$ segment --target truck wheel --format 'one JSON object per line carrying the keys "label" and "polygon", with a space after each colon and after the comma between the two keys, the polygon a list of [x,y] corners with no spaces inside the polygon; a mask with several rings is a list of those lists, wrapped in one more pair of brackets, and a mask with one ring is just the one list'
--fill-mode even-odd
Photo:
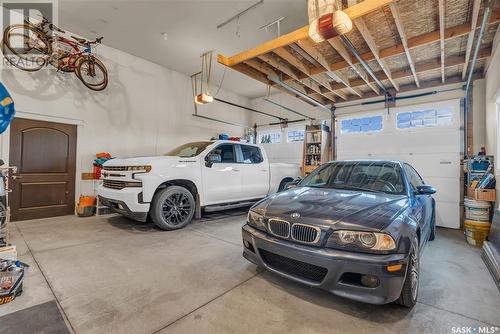
{"label": "truck wheel", "polygon": [[419,262],[418,251],[412,250],[410,253],[405,280],[403,286],[400,296],[395,302],[407,308],[412,308],[416,304],[418,296],[419,282]]}
{"label": "truck wheel", "polygon": [[177,186],[170,186],[158,192],[154,197],[150,213],[152,219],[156,226],[163,230],[172,230],[181,229],[191,222],[195,212],[195,200],[191,192],[185,188]]}

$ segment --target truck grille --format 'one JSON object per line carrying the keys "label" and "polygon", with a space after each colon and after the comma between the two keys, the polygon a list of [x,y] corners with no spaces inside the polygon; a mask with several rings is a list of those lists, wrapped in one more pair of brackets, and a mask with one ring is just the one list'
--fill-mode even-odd
{"label": "truck grille", "polygon": [[315,243],[320,240],[319,239],[321,230],[317,227],[301,224],[294,224],[292,227],[292,239],[303,242],[308,243]]}
{"label": "truck grille", "polygon": [[105,179],[103,182],[103,186],[106,188],[117,189],[119,190],[130,187],[142,187],[142,183],[140,182],[131,182],[123,181],[111,180]]}
{"label": "truck grille", "polygon": [[105,166],[104,165],[103,170],[108,171],[127,171],[128,169],[128,167],[126,166]]}
{"label": "truck grille", "polygon": [[271,233],[277,236],[287,238],[290,236],[290,223],[286,221],[273,219],[269,219],[269,228]]}
{"label": "truck grille", "polygon": [[284,273],[318,283],[322,281],[325,277],[328,271],[326,268],[307,263],[286,257],[261,249],[258,250],[264,262],[272,268]]}

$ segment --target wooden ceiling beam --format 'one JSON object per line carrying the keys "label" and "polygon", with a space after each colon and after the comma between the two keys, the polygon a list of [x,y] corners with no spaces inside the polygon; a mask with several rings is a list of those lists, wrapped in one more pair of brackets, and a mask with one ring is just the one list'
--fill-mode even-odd
{"label": "wooden ceiling beam", "polygon": [[397,28],[408,62],[410,68],[413,74],[414,80],[417,87],[421,86],[420,85],[419,80],[416,73],[415,68],[411,54],[409,48],[404,28],[399,12],[397,5],[395,3],[391,3],[389,6]]}
{"label": "wooden ceiling beam", "polygon": [[327,40],[330,44],[344,60],[348,62],[352,69],[358,74],[360,78],[366,82],[366,83],[375,93],[380,94],[380,90],[377,86],[373,84],[368,80],[368,76],[365,71],[354,64],[351,55],[342,42],[338,39]]}
{"label": "wooden ceiling beam", "polygon": [[262,55],[258,57],[261,60],[273,67],[286,74],[292,78],[296,80],[299,80],[299,78],[292,68],[285,64],[281,63],[270,55],[266,54],[267,55]]}
{"label": "wooden ceiling beam", "polygon": [[281,75],[277,72],[274,69],[274,68],[265,63],[259,61],[255,59],[252,59],[245,61],[244,64],[249,66],[256,70],[261,72],[267,76],[273,76],[281,79]]}
{"label": "wooden ceiling beam", "polygon": [[439,0],[438,3],[439,20],[440,34],[440,46],[441,66],[441,70],[442,82],[445,83],[445,39],[444,35],[445,27],[445,0]]}
{"label": "wooden ceiling beam", "polygon": [[282,47],[276,49],[274,49],[273,52],[274,53],[283,59],[303,73],[308,76],[310,76],[310,68],[303,62],[298,59],[291,53],[289,51]]}
{"label": "wooden ceiling beam", "polygon": [[[308,39],[297,41],[298,46],[317,62],[322,66],[325,71],[329,72],[331,71],[329,63],[325,57],[314,47],[314,43]],[[343,76],[339,73],[334,73],[335,76],[338,77],[345,86],[356,95],[362,94],[357,90],[353,89],[350,85],[349,81],[347,77]]]}
{"label": "wooden ceiling beam", "polygon": [[334,88],[331,83],[328,79],[324,77],[324,74],[317,74],[319,75],[311,76],[311,78],[320,84],[332,93],[341,98],[345,100],[347,99],[347,95],[341,91],[338,90],[341,89],[345,88],[345,85],[341,85],[341,87],[339,88]]}
{"label": "wooden ceiling beam", "polygon": [[474,39],[475,31],[477,26],[481,1],[482,0],[473,0],[473,6],[471,22],[471,31],[469,32],[467,41],[465,59],[464,65],[462,71],[462,79],[465,79],[467,73],[467,69],[472,49]]}
{"label": "wooden ceiling beam", "polygon": [[[309,26],[307,25],[294,31],[262,44],[252,49],[247,50],[231,57],[226,57],[222,55],[218,55],[218,62],[230,67],[248,60],[270,52],[277,48],[286,46],[290,44],[309,37]],[[366,0],[343,10],[352,20],[363,16],[382,7],[392,3],[397,0]]]}
{"label": "wooden ceiling beam", "polygon": [[376,43],[365,22],[363,18],[359,18],[353,21],[361,35],[364,39],[370,50],[390,82],[395,89],[399,92],[399,84],[393,79],[391,75],[391,71],[385,61],[380,58],[380,50]]}
{"label": "wooden ceiling beam", "polygon": [[[438,30],[410,38],[407,41],[408,47],[411,49],[433,43],[440,40],[440,31]],[[445,29],[445,40],[449,40],[466,35],[471,31],[471,24],[465,24]],[[379,55],[381,59],[397,56],[406,53],[402,44],[399,44],[394,46],[383,49],[381,49]],[[330,65],[332,71],[348,68],[349,64],[345,61],[340,61]],[[492,12],[489,22],[490,25],[500,22],[500,9],[497,9]],[[366,61],[374,60],[376,56],[371,52],[367,52],[362,54],[361,53],[361,58]],[[312,75],[324,72],[324,69],[311,69],[311,73]],[[356,59],[353,63],[359,63]],[[477,20],[481,22],[481,17]]]}
{"label": "wooden ceiling beam", "polygon": [[[415,67],[418,74],[437,70],[441,68],[441,64],[440,57],[432,60],[416,64]],[[447,59],[445,68],[461,65],[465,62],[464,56],[449,56]],[[399,79],[412,77],[413,73],[408,68],[403,70],[393,71],[392,74],[394,80]],[[491,48],[484,48],[479,51],[478,56],[478,60],[487,58],[491,56]],[[357,80],[353,80],[352,83],[353,87],[356,87],[365,85],[364,81],[359,79]],[[388,79],[382,71],[374,73],[382,80]]]}

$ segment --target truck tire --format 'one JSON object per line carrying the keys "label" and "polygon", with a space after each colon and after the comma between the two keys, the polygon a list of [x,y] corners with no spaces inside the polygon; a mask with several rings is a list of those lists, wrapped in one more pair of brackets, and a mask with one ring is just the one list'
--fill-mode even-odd
{"label": "truck tire", "polygon": [[170,186],[160,191],[154,196],[150,213],[152,219],[155,225],[161,229],[166,231],[175,230],[183,228],[191,222],[195,212],[196,203],[194,198],[190,191],[185,188],[178,186]]}

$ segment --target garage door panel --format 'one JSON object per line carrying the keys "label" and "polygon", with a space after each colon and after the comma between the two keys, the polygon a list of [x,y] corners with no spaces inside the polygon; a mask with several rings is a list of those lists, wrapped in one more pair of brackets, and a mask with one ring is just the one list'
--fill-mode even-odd
{"label": "garage door panel", "polygon": [[[337,159],[365,159],[400,160],[408,163],[414,167],[428,184],[435,186],[438,191],[434,197],[442,211],[437,221],[437,225],[456,228],[460,227],[460,205],[463,193],[462,187],[463,179],[461,161],[463,154],[463,136],[460,106],[460,101],[458,99],[396,108],[392,109],[389,117],[383,117],[383,129],[377,132],[367,133],[342,133],[337,126]],[[451,110],[453,115],[452,123],[446,126],[422,127],[407,129],[397,129],[397,114],[401,112],[409,112],[427,110],[431,109],[444,109]],[[380,115],[387,115],[386,110],[381,110],[349,115],[342,115],[338,118],[340,126],[343,119]]]}
{"label": "garage door panel", "polygon": [[460,180],[451,178],[434,178],[430,177],[425,179],[426,183],[436,188],[437,192],[432,196],[438,201],[457,203],[461,203],[463,196],[463,192],[462,188],[460,184]]}
{"label": "garage door panel", "polygon": [[406,155],[400,159],[407,162],[416,168],[420,175],[425,179],[431,177],[443,177],[462,178],[461,153],[450,153],[436,154],[428,153],[430,154]]}
{"label": "garage door panel", "polygon": [[[435,131],[431,132],[427,131],[419,132],[402,131],[398,133],[382,133],[375,135],[357,135],[351,134],[339,136],[337,143],[337,153],[342,154],[355,151],[361,154],[366,154],[370,153],[374,155],[387,153],[387,149],[390,148],[391,153],[400,153],[405,154],[412,153],[416,154],[441,153],[461,153],[461,134],[459,130]],[[371,145],[366,145],[368,141]]]}
{"label": "garage door panel", "polygon": [[455,203],[440,202],[436,202],[436,226],[459,229],[461,225],[462,215],[462,206]]}

